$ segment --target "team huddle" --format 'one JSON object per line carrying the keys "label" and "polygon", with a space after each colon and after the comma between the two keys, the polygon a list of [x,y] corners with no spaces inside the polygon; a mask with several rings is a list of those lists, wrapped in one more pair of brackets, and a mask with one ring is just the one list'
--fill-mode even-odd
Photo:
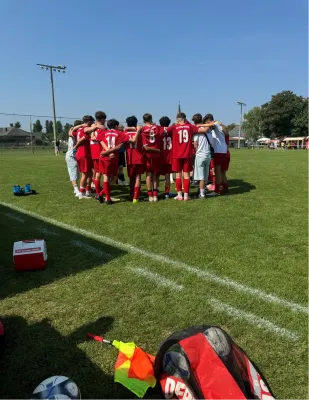
{"label": "team huddle", "polygon": [[[189,200],[190,184],[190,176],[194,175],[194,180],[199,181],[199,197],[220,195],[228,191],[226,172],[229,166],[228,133],[224,125],[214,119],[212,114],[208,114],[203,118],[201,114],[195,114],[192,118],[193,124],[188,121],[184,113],[178,113],[176,122],[170,126],[171,120],[165,116],[159,120],[159,125],[154,124],[150,113],[144,114],[143,119],[144,126],[138,126],[138,120],[134,115],[126,119],[127,127],[123,128],[116,119],[111,119],[106,122],[106,114],[101,111],[97,111],[94,118],[88,115],[84,116],[82,121],[75,121],[74,126],[70,131],[66,160],[75,195],[81,199],[91,198],[91,184],[95,186],[96,197],[101,203],[112,204],[111,188],[119,176],[124,182],[124,173],[119,174],[119,165],[125,165],[124,158],[126,158],[127,174],[130,180],[130,197],[134,204],[139,201],[141,186],[141,176],[146,172],[146,183],[149,202],[158,202],[159,178],[162,174],[165,178],[165,199],[170,197],[171,174],[176,172],[176,200]],[[213,184],[207,187],[210,172],[212,172]],[[80,172],[80,188],[77,183],[78,171]]]}

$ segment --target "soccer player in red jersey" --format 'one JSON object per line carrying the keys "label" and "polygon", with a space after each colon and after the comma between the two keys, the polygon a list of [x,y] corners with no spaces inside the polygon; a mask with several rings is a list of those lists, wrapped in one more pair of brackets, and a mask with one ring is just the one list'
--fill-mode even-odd
{"label": "soccer player in red jersey", "polygon": [[[214,125],[214,123],[205,124],[202,126],[196,126],[186,122],[186,113],[178,113],[177,118],[177,123],[165,129],[165,131],[172,136],[172,141],[173,155],[172,166],[173,172],[176,172],[176,185],[177,193],[176,200],[189,200],[190,178],[190,173],[193,169],[192,161],[193,149],[193,135],[199,133],[206,133],[209,127]],[[181,173],[183,170],[184,182],[184,198],[182,195],[182,186]]]}
{"label": "soccer player in red jersey", "polygon": [[101,174],[100,169],[100,161],[99,163],[101,148],[100,142],[97,139],[98,134],[100,129],[105,129],[106,113],[101,111],[95,113],[96,124],[95,124],[97,129],[91,133],[90,144],[91,155],[93,163],[93,167],[95,172],[93,182],[95,186],[96,193],[96,197],[98,197],[102,189],[100,187]]}
{"label": "soccer player in red jersey", "polygon": [[140,134],[141,130],[137,131],[137,125],[138,119],[134,116],[126,118],[127,128],[124,132],[129,138],[129,140],[126,144],[127,171],[130,182],[130,197],[135,205],[139,200],[140,191],[141,185],[141,176],[145,171],[145,163],[143,151],[142,139]]}
{"label": "soccer player in red jersey", "polygon": [[92,173],[92,162],[90,148],[90,144],[89,135],[86,129],[91,127],[94,121],[92,116],[87,115],[83,117],[83,126],[77,126],[72,129],[72,135],[76,137],[77,142],[74,148],[76,151],[76,159],[81,176],[80,181],[80,199],[85,198],[91,198],[90,191],[90,184]]}
{"label": "soccer player in red jersey", "polygon": [[[165,199],[169,199],[170,189],[170,175],[172,172],[172,139],[171,134],[166,134],[162,136],[161,145],[160,162],[161,164],[160,175],[163,175],[165,178]],[[167,116],[163,116],[159,121],[161,127],[167,128],[170,124],[171,120]]]}
{"label": "soccer player in red jersey", "polygon": [[141,133],[142,141],[145,157],[146,183],[149,199],[150,202],[157,202],[158,184],[157,177],[160,173],[160,158],[161,136],[161,132],[160,128],[152,122],[152,114],[146,113],[143,117],[143,121],[145,125],[141,129]]}
{"label": "soccer player in red jersey", "polygon": [[102,204],[103,200],[103,194],[105,194],[105,204],[109,205],[114,203],[111,199],[111,182],[114,176],[117,176],[118,170],[118,163],[119,155],[118,153],[123,143],[129,140],[124,133],[117,130],[119,123],[116,119],[112,119],[107,122],[108,130],[99,130],[98,134],[97,139],[100,143],[103,149],[100,155],[100,161],[102,165],[104,173],[104,189],[100,192],[99,199]]}

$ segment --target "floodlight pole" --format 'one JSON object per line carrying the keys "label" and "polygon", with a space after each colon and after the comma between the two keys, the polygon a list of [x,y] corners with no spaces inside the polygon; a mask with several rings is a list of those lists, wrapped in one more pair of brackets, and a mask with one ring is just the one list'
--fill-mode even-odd
{"label": "floodlight pole", "polygon": [[240,105],[240,117],[239,132],[238,145],[238,149],[240,149],[240,142],[241,134],[242,120],[243,110],[243,106],[246,106],[246,104],[240,101],[239,101],[236,103]]}
{"label": "floodlight pole", "polygon": [[54,144],[55,156],[56,154],[56,138],[57,140],[56,133],[56,120],[55,101],[54,93],[53,74],[53,68],[56,72],[56,69],[59,73],[60,71],[65,72],[66,67],[64,66],[56,66],[41,64],[36,64],[39,66],[43,69],[50,70],[50,77],[52,94],[52,98],[53,118],[53,128]]}

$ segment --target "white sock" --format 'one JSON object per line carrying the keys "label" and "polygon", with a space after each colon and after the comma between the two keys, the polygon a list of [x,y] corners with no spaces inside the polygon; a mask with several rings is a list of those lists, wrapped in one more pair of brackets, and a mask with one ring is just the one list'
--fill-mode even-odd
{"label": "white sock", "polygon": [[205,195],[205,189],[200,189],[200,193],[202,197],[203,196]]}
{"label": "white sock", "polygon": [[182,197],[182,192],[178,192],[178,197]]}
{"label": "white sock", "polygon": [[184,193],[184,198],[188,198],[189,196],[189,194],[188,193]]}

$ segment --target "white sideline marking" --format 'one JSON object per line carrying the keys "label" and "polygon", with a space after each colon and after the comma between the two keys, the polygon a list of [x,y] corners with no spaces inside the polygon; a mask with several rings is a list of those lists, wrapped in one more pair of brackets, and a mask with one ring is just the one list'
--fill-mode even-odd
{"label": "white sideline marking", "polygon": [[165,264],[187,271],[203,279],[214,282],[218,284],[232,288],[237,291],[245,293],[259,298],[265,301],[278,304],[285,307],[289,308],[293,311],[298,312],[302,312],[308,314],[308,307],[294,302],[283,299],[277,296],[249,286],[244,285],[225,277],[220,277],[214,273],[191,266],[181,262],[172,260],[168,257],[142,250],[132,245],[120,242],[105,236],[95,234],[80,228],[75,227],[50,218],[41,216],[13,205],[0,201],[0,204],[4,206],[54,225],[102,242],[126,251],[144,256]]}
{"label": "white sideline marking", "polygon": [[71,240],[71,242],[74,246],[82,248],[89,252],[99,255],[103,257],[111,257],[111,255],[105,252],[104,252],[97,248],[89,245],[78,240]]}
{"label": "white sideline marking", "polygon": [[157,285],[162,286],[169,287],[175,290],[179,291],[183,289],[183,286],[178,284],[174,281],[162,276],[157,273],[152,272],[145,268],[137,268],[129,267],[127,268],[138,275],[142,276],[156,283]]}
{"label": "white sideline marking", "polygon": [[20,217],[14,215],[10,213],[4,213],[4,215],[11,219],[21,222],[25,222],[23,221],[25,220]]}
{"label": "white sideline marking", "polygon": [[39,228],[39,230],[41,233],[53,236],[60,236],[60,234],[48,229],[44,228]]}
{"label": "white sideline marking", "polygon": [[253,314],[233,307],[214,298],[209,299],[209,303],[213,308],[216,311],[225,313],[231,316],[236,319],[246,320],[248,322],[258,327],[269,331],[282,337],[289,339],[296,342],[299,338],[297,334],[289,330],[280,327],[274,324],[270,321],[266,319],[257,316]]}

